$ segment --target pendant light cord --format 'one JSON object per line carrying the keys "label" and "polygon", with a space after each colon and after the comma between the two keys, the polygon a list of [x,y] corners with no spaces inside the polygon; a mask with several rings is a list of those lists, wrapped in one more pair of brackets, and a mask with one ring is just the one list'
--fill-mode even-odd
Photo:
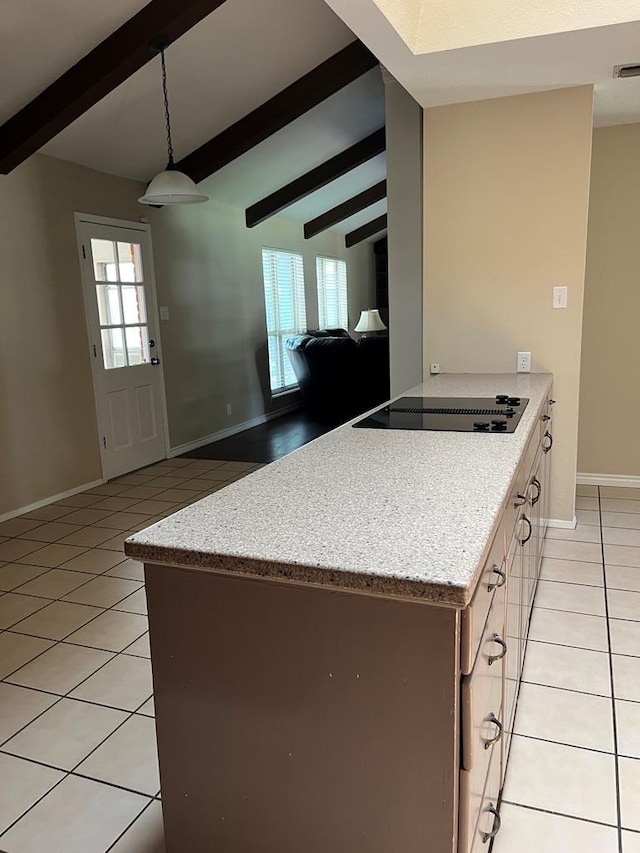
{"label": "pendant light cord", "polygon": [[171,169],[175,168],[174,162],[169,109],[165,55],[163,48],[160,52],[161,57],[162,75],[162,84],[164,104],[168,152],[168,163],[167,168]]}

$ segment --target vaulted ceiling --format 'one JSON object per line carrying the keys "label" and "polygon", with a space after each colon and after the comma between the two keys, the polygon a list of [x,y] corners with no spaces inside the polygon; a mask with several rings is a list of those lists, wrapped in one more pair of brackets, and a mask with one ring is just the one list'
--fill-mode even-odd
{"label": "vaulted ceiling", "polygon": [[[353,34],[322,0],[228,0],[166,49],[166,58],[175,153],[178,161],[355,40]],[[207,193],[220,202],[245,208],[384,126],[384,94],[380,71],[375,67],[201,183]],[[115,0],[107,4],[88,3],[84,0],[31,0],[27,3],[13,3],[0,22],[0,74],[16,83],[0,92],[0,122],[7,119],[146,4],[140,0]],[[41,148],[41,152],[123,177],[147,181],[165,166],[166,158],[159,57],[151,60]],[[288,218],[304,222],[382,180],[387,172],[383,153],[282,212]],[[345,233],[387,210],[384,200],[333,228]],[[29,51],[23,48],[28,37]]]}
{"label": "vaulted ceiling", "polygon": [[[569,15],[565,6],[544,6],[542,18],[529,3],[490,0],[481,21],[462,15],[464,4],[450,2],[447,14],[423,0],[220,0],[219,6],[168,47],[166,55],[176,160],[180,160],[353,42],[355,33],[424,107],[593,82],[596,88],[596,125],[640,121],[640,79],[613,80],[612,65],[640,60],[640,10],[636,12],[637,0],[620,0],[613,11],[605,4],[577,4]],[[379,68],[372,68],[202,181],[207,193],[222,203],[246,209],[384,126],[384,92]],[[8,0],[0,10],[0,76],[11,83],[0,88],[0,123],[8,119],[131,17],[149,7],[145,0],[110,0],[109,4],[76,0]],[[43,146],[41,152],[117,175],[147,182],[166,162],[159,58],[147,62]],[[384,180],[386,172],[385,154],[381,153],[286,208],[280,215],[305,223]],[[386,200],[382,200],[332,227],[345,234],[386,213]],[[506,4],[515,13],[506,24],[501,9]],[[552,33],[548,16],[561,16]],[[156,0],[169,9],[173,0]],[[207,0],[190,0],[204,8]]]}

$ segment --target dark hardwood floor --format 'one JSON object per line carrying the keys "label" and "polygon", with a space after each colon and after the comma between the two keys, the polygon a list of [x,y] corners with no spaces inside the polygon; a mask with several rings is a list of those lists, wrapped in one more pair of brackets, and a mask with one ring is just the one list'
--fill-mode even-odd
{"label": "dark hardwood floor", "polygon": [[274,461],[333,429],[339,424],[329,424],[318,421],[301,409],[288,413],[263,424],[209,444],[203,447],[184,454],[184,458],[216,459],[228,461],[267,463]]}

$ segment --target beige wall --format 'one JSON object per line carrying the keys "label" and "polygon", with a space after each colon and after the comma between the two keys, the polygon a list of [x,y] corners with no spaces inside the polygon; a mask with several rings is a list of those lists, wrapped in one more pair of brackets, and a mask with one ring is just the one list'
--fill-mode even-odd
{"label": "beige wall", "polygon": [[584,312],[578,468],[579,472],[604,475],[640,476],[640,347],[640,229],[637,212],[640,195],[640,125],[634,124],[594,130]]}
{"label": "beige wall", "polygon": [[[159,302],[170,307],[170,321],[161,324],[171,447],[194,441],[273,410],[268,388],[265,327],[260,250],[263,244],[304,252],[309,326],[316,325],[315,254],[345,257],[349,263],[349,307],[351,328],[362,310],[374,304],[372,247],[366,243],[345,252],[343,238],[330,232],[304,242],[301,224],[274,219],[248,232],[242,210],[210,204],[178,209],[149,210],[136,203],[144,185],[38,154],[8,176],[0,178],[0,256],[2,260],[0,295],[0,516],[101,478],[101,469],[74,218],[74,211],[130,220],[146,216],[151,219]],[[226,402],[232,403],[232,417],[226,415]],[[279,405],[292,403],[288,396]]]}
{"label": "beige wall", "polygon": [[0,178],[0,409],[0,515],[101,477],[93,395],[73,211],[130,219],[141,216],[136,200],[142,185],[38,154],[10,174]]}
{"label": "beige wall", "polygon": [[[297,401],[299,395],[287,395],[272,402],[269,387],[261,258],[262,246],[303,253],[308,327],[317,327],[316,254],[347,259],[350,330],[356,324],[360,311],[375,305],[372,244],[364,243],[346,251],[343,237],[329,231],[305,241],[302,235],[302,224],[274,218],[253,229],[246,229],[242,210],[211,202],[203,205],[161,209],[150,213],[159,303],[170,308],[170,321],[161,323],[171,447],[181,446]],[[232,417],[226,415],[227,401],[232,404]]]}
{"label": "beige wall", "polygon": [[388,72],[383,71],[385,90],[388,230],[389,290],[389,318],[391,395],[397,395],[419,383],[422,377],[422,185],[422,108]]}
{"label": "beige wall", "polygon": [[[532,351],[533,371],[554,373],[555,412],[551,518],[573,519],[576,464],[582,313],[592,128],[592,90],[590,86],[425,110],[424,136],[424,364],[426,373],[430,362],[439,362],[443,372],[514,372],[517,350]],[[569,286],[568,310],[552,310],[552,286],[563,284]]]}

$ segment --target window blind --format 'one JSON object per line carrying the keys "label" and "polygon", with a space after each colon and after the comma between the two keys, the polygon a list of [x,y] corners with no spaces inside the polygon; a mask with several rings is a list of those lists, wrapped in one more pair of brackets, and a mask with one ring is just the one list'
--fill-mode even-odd
{"label": "window blind", "polygon": [[316,266],[318,302],[319,322],[320,328],[348,328],[348,323],[347,266],[346,261],[323,257],[316,257]]}
{"label": "window blind", "polygon": [[303,263],[302,255],[263,247],[262,259],[270,375],[270,384],[272,392],[280,392],[297,386],[297,380],[285,350],[284,342],[290,336],[306,332],[306,314]]}

